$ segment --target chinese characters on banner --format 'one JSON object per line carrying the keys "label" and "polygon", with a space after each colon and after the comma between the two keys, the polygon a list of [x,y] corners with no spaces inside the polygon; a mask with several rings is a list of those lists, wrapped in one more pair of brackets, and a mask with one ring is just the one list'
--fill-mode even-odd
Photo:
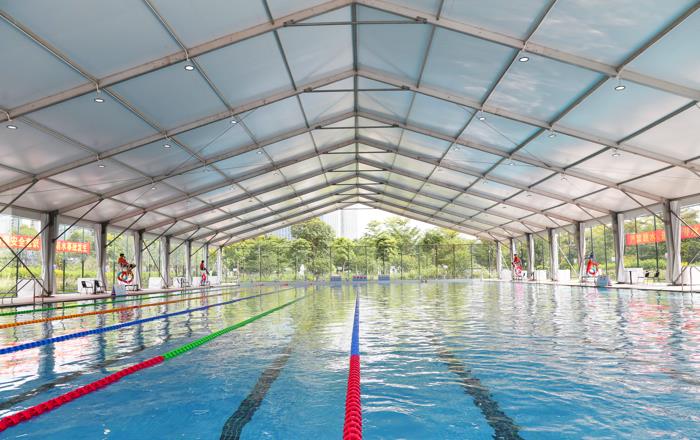
{"label": "chinese characters on banner", "polygon": [[[656,230],[636,233],[631,233],[625,234],[625,242],[626,246],[631,246],[657,243],[666,241],[665,230],[661,229]],[[681,227],[681,239],[700,238],[700,224],[696,224],[691,227],[685,226]]]}
{"label": "chinese characters on banner", "polygon": [[[3,235],[2,237],[12,249],[22,249],[26,246],[25,250],[32,251],[41,251],[41,241],[40,237],[35,238],[32,242],[33,236],[15,235]],[[91,249],[90,242],[74,242],[61,240],[57,240],[56,245],[56,252],[61,253],[67,253],[90,254]],[[4,247],[1,242],[0,247]]]}

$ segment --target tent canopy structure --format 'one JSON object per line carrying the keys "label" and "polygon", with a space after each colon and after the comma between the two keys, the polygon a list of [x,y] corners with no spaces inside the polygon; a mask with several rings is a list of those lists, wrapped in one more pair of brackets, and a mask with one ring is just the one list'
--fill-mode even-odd
{"label": "tent canopy structure", "polygon": [[0,204],[139,230],[220,244],[242,240],[357,203],[488,239],[500,240],[674,200],[695,198],[700,192],[700,11],[700,1],[622,0],[602,3],[584,0],[475,1],[471,0],[255,0],[190,2],[165,0],[68,1],[26,0],[0,3],[0,155]]}

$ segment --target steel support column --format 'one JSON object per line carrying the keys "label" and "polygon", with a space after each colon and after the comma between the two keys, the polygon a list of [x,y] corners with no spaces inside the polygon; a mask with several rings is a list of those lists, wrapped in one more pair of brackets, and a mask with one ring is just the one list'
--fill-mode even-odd
{"label": "steel support column", "polygon": [[666,278],[669,283],[676,285],[682,284],[681,269],[681,232],[680,209],[680,203],[677,201],[668,201],[663,203],[663,215],[667,249],[666,254],[667,263]]}
{"label": "steel support column", "polygon": [[586,257],[585,252],[586,252],[585,245],[585,225],[581,222],[575,222],[574,225],[575,229],[574,233],[574,237],[576,245],[577,252],[578,268],[578,274],[579,280],[583,278],[585,274],[585,261]]}
{"label": "steel support column", "polygon": [[558,231],[553,228],[548,228],[548,236],[550,248],[550,279],[553,281],[558,281],[559,263],[559,256],[558,251],[559,247],[558,242]]}
{"label": "steel support column", "polygon": [[[624,235],[624,213],[617,213],[612,216],[612,227],[614,247],[616,267],[617,282],[625,282],[626,278],[624,262],[624,250],[625,246]],[[581,263],[582,267],[583,263]]]}
{"label": "steel support column", "polygon": [[496,266],[497,278],[500,279],[501,277],[501,273],[503,269],[502,260],[503,257],[501,243],[497,241],[495,241],[496,247]]}
{"label": "steel support column", "polygon": [[514,238],[510,238],[509,240],[510,252],[510,260],[512,264],[512,262],[514,257],[517,253],[517,249],[515,240]]}
{"label": "steel support column", "polygon": [[526,234],[528,256],[527,260],[528,272],[528,276],[531,277],[533,276],[535,268],[535,251],[534,236],[531,232]]}
{"label": "steel support column", "polygon": [[185,259],[185,273],[186,283],[190,283],[192,279],[192,266],[191,262],[192,250],[192,240],[186,240],[184,245],[185,247],[186,258]]}
{"label": "steel support column", "polygon": [[160,238],[161,242],[161,252],[160,271],[162,280],[166,287],[170,287],[171,283],[169,274],[170,262],[170,236],[164,236]]}
{"label": "steel support column", "polygon": [[223,278],[222,271],[223,267],[222,260],[222,255],[223,251],[221,246],[219,246],[218,248],[217,246],[216,259],[216,274],[219,278],[220,282],[223,282]]}
{"label": "steel support column", "polygon": [[142,285],[141,274],[143,262],[143,236],[144,232],[141,230],[139,231],[133,231],[134,260],[135,267],[134,270],[134,281],[135,285],[139,286],[139,290],[143,287]]}
{"label": "steel support column", "polygon": [[57,290],[56,287],[55,266],[56,262],[56,241],[52,239],[58,235],[58,216],[57,212],[52,212],[45,215],[44,220],[47,226],[41,235],[42,255],[42,268],[41,277],[43,282],[44,288],[42,295],[46,295],[50,296],[55,294]]}
{"label": "steel support column", "polygon": [[97,277],[103,286],[107,287],[106,271],[106,267],[108,263],[107,258],[107,231],[108,223],[100,223],[95,230],[97,250],[96,252],[97,266]]}

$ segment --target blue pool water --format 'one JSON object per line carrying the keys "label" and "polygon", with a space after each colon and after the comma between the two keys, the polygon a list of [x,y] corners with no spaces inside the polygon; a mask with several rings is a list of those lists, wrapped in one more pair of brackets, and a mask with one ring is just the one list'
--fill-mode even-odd
{"label": "blue pool water", "polygon": [[[363,431],[366,439],[425,439],[700,438],[700,317],[691,295],[486,282],[439,282],[332,287],[284,288],[263,287],[227,291],[224,295],[113,314],[70,319],[0,330],[0,347],[192,308],[259,293],[270,294],[226,305],[0,356],[0,417],[34,405],[301,296],[300,301],[160,365],[142,371],[48,413],[0,433],[0,438],[101,439],[179,438],[188,439],[336,439],[342,434],[346,385],[355,296],[360,294],[360,344],[362,376]],[[88,308],[16,317],[20,320],[92,310]],[[15,318],[3,316],[0,323],[12,322]],[[139,303],[163,301],[162,297]]]}

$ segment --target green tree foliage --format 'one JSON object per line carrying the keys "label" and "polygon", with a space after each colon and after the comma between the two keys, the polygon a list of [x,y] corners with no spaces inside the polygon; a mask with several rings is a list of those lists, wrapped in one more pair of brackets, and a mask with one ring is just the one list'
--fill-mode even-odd
{"label": "green tree foliage", "polygon": [[333,240],[332,245],[332,254],[334,267],[339,268],[341,272],[345,273],[348,269],[350,264],[354,257],[354,244],[352,240],[342,237],[340,237]]}

